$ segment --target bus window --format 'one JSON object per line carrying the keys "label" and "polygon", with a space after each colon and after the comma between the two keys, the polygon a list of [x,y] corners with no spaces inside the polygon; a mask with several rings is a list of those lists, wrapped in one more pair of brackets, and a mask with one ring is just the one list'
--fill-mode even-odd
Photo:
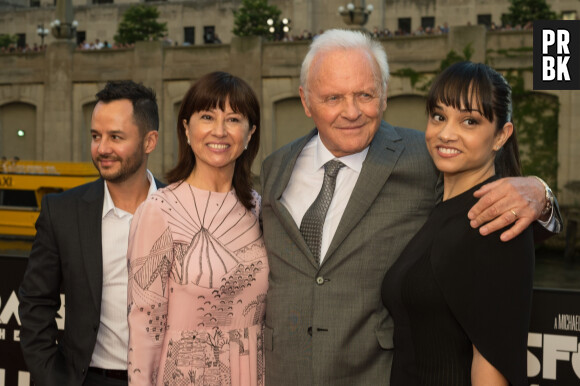
{"label": "bus window", "polygon": [[22,190],[0,189],[0,205],[5,206],[23,207],[32,208],[38,208],[38,204],[36,199],[35,192],[31,190]]}

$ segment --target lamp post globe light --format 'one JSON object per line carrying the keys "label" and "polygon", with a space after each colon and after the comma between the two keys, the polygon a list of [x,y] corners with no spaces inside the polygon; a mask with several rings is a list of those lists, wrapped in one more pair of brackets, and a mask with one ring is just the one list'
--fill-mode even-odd
{"label": "lamp post globe light", "polygon": [[290,25],[291,21],[287,17],[280,20],[275,20],[270,18],[267,20],[268,30],[272,35],[272,40],[283,40],[285,35],[285,34],[289,33],[290,29]]}
{"label": "lamp post globe light", "polygon": [[345,24],[354,26],[359,29],[364,29],[364,25],[367,23],[369,15],[371,14],[375,7],[372,4],[366,5],[364,0],[359,0],[355,2],[358,3],[349,2],[346,6],[338,6],[338,14],[342,17]]}
{"label": "lamp post globe light", "polygon": [[61,39],[71,39],[76,36],[76,31],[79,23],[75,20],[69,23],[67,22],[62,22],[58,19],[54,19],[50,24],[52,33],[56,38]]}
{"label": "lamp post globe light", "polygon": [[65,39],[69,40],[75,37],[78,24],[77,20],[73,20],[73,11],[72,0],[56,0],[56,19],[51,22],[51,29],[52,35],[58,39]]}
{"label": "lamp post globe light", "polygon": [[45,45],[44,44],[44,38],[48,35],[50,31],[48,29],[44,28],[44,24],[39,24],[37,27],[37,33],[39,37],[40,35],[41,41],[41,46]]}

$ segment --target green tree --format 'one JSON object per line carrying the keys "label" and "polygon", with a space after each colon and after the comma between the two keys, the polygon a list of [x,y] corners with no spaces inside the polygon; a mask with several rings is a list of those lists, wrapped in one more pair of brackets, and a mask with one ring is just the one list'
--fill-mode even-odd
{"label": "green tree", "polygon": [[508,13],[502,16],[502,24],[510,24],[514,26],[518,24],[522,26],[531,21],[538,20],[553,20],[557,18],[557,14],[551,10],[550,5],[544,0],[510,0],[511,5],[510,5]]}
{"label": "green tree", "polygon": [[17,35],[2,34],[1,36],[0,34],[0,47],[4,47],[7,48],[12,44],[16,44],[18,40],[18,39]]}
{"label": "green tree", "polygon": [[558,130],[559,124],[558,119],[560,106],[557,97],[535,92],[525,89],[522,71],[512,71],[506,73],[506,79],[512,88],[513,114],[512,121],[517,132],[517,136],[524,175],[539,175],[553,188],[557,187],[558,155]]}
{"label": "green tree", "polygon": [[233,34],[237,36],[263,36],[269,39],[273,39],[273,34],[269,32],[269,26],[267,23],[268,19],[272,19],[274,25],[278,25],[281,12],[279,8],[273,5],[268,5],[268,0],[242,0],[242,6],[236,11],[234,11],[234,25]]}
{"label": "green tree", "polygon": [[157,20],[160,14],[156,7],[141,4],[132,6],[123,14],[123,18],[119,25],[117,33],[114,37],[115,42],[122,44],[131,44],[140,41],[156,40],[162,37],[167,31],[167,23],[159,23]]}

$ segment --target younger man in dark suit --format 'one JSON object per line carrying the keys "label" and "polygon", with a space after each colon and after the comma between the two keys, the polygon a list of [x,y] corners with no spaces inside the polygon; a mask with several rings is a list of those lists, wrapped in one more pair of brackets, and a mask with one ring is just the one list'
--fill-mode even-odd
{"label": "younger man in dark suit", "polygon": [[[42,202],[40,215],[36,224],[37,231],[22,284],[19,290],[21,329],[21,344],[25,360],[36,385],[126,385],[128,331],[126,310],[127,294],[127,269],[126,254],[129,228],[133,213],[145,198],[157,189],[158,183],[147,169],[148,156],[157,146],[159,121],[157,103],[154,91],[131,81],[110,82],[99,92],[91,123],[91,153],[93,161],[100,174],[100,179],[56,195],[46,195]],[[64,317],[65,322],[64,335],[57,343],[57,319]],[[64,316],[61,312],[61,289],[65,295],[66,304]]]}

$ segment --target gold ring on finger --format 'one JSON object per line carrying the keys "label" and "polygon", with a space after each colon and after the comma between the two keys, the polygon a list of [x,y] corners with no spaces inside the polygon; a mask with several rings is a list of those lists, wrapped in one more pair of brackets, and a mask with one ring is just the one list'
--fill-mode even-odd
{"label": "gold ring on finger", "polygon": [[510,209],[511,212],[517,220],[518,216],[516,212],[514,211],[516,210]]}

